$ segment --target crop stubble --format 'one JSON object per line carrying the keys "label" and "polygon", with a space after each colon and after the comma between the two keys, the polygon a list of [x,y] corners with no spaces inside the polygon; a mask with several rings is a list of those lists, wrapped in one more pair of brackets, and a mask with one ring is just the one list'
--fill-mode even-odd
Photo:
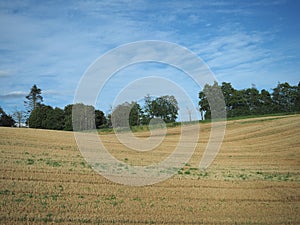
{"label": "crop stubble", "polygon": [[[201,124],[199,143],[191,160],[174,177],[161,183],[143,187],[135,187],[120,185],[111,182],[94,172],[83,159],[76,145],[72,132],[8,128],[0,128],[0,151],[1,169],[0,190],[0,224],[25,224],[29,223],[42,224],[55,222],[62,224],[126,224],[245,224],[299,224],[300,188],[299,156],[300,146],[299,134],[300,130],[299,115],[291,116],[228,121],[225,138],[219,154],[211,166],[205,172],[197,169],[209,137],[210,124]],[[179,140],[180,128],[169,128],[168,133],[163,142],[156,150],[144,153],[138,153],[125,147],[119,143],[113,134],[101,135],[104,144],[116,158],[132,165],[146,165],[160,161],[173,150]],[[147,137],[147,133],[136,133],[135,135],[143,138]]]}

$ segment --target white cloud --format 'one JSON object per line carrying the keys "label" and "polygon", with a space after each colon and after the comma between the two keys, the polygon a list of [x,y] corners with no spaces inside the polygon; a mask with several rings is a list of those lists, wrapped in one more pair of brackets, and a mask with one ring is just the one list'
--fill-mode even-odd
{"label": "white cloud", "polygon": [[0,99],[5,100],[20,98],[24,98],[27,94],[27,93],[20,91],[13,91],[11,92],[10,92],[6,94],[0,95]]}
{"label": "white cloud", "polygon": [[10,72],[5,70],[0,70],[0,78],[3,77],[8,77],[10,74]]}
{"label": "white cloud", "polygon": [[271,52],[268,48],[264,47],[267,35],[259,32],[248,33],[241,31],[236,31],[233,33],[215,37],[206,41],[206,43],[197,44],[191,48],[207,61],[206,62],[215,73],[218,78],[222,80],[229,80],[239,76],[242,77],[250,75],[254,84],[256,77],[260,75],[256,71],[261,71],[263,67],[271,65],[275,61],[271,57]]}

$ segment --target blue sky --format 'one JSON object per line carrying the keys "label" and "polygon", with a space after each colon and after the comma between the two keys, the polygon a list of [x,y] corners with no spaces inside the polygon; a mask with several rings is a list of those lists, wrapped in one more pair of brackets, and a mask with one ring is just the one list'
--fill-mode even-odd
{"label": "blue sky", "polygon": [[[210,68],[219,82],[231,82],[235,88],[240,89],[247,88],[254,84],[260,89],[264,88],[269,90],[280,82],[286,81],[294,85],[298,84],[300,67],[300,20],[299,15],[300,5],[299,1],[280,0],[274,1],[226,1],[214,0],[210,1],[192,0],[179,1],[123,0],[99,1],[94,0],[80,1],[9,1],[1,0],[0,8],[0,105],[6,112],[11,113],[17,108],[22,110],[25,97],[34,83],[43,90],[44,103],[62,108],[66,105],[72,103],[76,89],[85,71],[96,59],[110,50],[126,43],[144,40],[158,40],[172,42],[183,46],[191,50],[201,58]],[[195,105],[198,101],[199,87],[183,73],[171,67],[151,64],[137,65],[126,68],[118,73],[109,81],[98,99],[96,107],[107,113],[118,93],[131,82],[140,78],[150,76],[161,76],[174,81],[186,91]],[[185,110],[185,103],[180,103],[181,110]],[[141,92],[136,85],[135,92]]]}

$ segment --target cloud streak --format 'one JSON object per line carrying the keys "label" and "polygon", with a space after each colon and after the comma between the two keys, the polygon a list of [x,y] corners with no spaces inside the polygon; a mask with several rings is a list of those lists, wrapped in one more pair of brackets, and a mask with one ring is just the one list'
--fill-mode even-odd
{"label": "cloud streak", "polygon": [[15,92],[11,92],[7,94],[1,95],[0,94],[0,99],[5,100],[17,99],[24,98],[27,94],[27,93],[20,91],[13,91]]}

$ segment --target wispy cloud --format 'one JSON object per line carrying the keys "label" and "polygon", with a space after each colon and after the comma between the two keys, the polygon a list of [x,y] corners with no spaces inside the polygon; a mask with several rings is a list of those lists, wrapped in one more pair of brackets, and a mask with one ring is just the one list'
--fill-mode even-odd
{"label": "wispy cloud", "polygon": [[0,94],[0,99],[5,100],[15,99],[24,98],[27,94],[27,93],[20,91],[13,91],[15,92],[11,92],[7,94],[1,95]]}
{"label": "wispy cloud", "polygon": [[4,70],[0,70],[0,78],[3,77],[7,77],[11,74],[9,72]]}

